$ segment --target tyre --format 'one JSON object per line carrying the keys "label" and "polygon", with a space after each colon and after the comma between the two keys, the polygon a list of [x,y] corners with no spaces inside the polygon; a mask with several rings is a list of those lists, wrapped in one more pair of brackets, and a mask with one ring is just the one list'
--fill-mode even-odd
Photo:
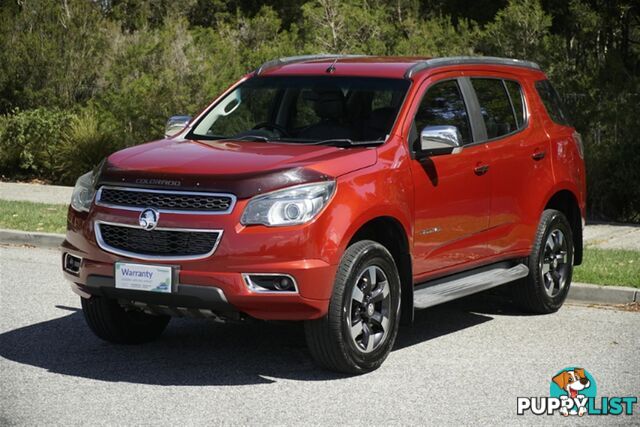
{"label": "tyre", "polygon": [[318,364],[330,370],[351,374],[360,374],[374,370],[380,366],[388,355],[395,341],[398,329],[400,309],[400,280],[394,260],[388,250],[376,242],[365,240],[351,245],[343,255],[336,277],[327,315],[319,319],[305,322],[305,334],[309,351]]}
{"label": "tyre", "polygon": [[90,329],[100,338],[106,341],[122,344],[136,344],[154,340],[161,335],[170,320],[170,316],[162,316],[152,315],[139,311],[128,311],[121,307],[116,300],[98,296],[94,296],[89,299],[81,298],[81,302],[85,319]]}
{"label": "tyre", "polygon": [[573,267],[573,238],[571,228],[564,214],[559,211],[550,209],[543,212],[536,234],[531,254],[528,259],[529,275],[519,283],[515,290],[523,308],[530,312],[543,314],[557,311],[565,301],[571,283]]}

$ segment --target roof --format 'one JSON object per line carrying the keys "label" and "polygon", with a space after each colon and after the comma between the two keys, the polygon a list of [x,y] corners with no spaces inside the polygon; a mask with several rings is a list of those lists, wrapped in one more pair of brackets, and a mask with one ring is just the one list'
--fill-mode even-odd
{"label": "roof", "polygon": [[[281,58],[266,62],[255,71],[255,75],[316,75],[330,72],[337,75],[368,76],[411,79],[417,72],[440,67],[466,65],[483,65],[504,66],[525,68],[540,71],[539,65],[532,62],[515,59],[480,56],[441,57],[437,58],[421,57],[404,57],[351,55],[323,54],[321,55],[307,55]],[[335,69],[331,70],[332,64]]]}

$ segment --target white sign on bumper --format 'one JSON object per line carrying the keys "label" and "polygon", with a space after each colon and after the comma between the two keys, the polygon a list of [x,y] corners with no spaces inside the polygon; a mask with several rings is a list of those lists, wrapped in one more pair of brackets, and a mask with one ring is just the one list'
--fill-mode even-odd
{"label": "white sign on bumper", "polygon": [[172,267],[117,262],[115,265],[115,288],[122,289],[168,293],[172,292]]}

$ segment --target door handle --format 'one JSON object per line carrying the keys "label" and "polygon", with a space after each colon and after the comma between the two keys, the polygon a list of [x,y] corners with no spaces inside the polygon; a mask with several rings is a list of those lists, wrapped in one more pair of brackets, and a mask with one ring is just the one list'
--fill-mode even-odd
{"label": "door handle", "polygon": [[538,161],[543,159],[546,155],[546,151],[542,150],[540,151],[536,150],[532,155],[532,159]]}
{"label": "door handle", "polygon": [[489,165],[483,164],[485,165],[479,165],[474,168],[474,173],[479,176],[484,175],[489,169]]}

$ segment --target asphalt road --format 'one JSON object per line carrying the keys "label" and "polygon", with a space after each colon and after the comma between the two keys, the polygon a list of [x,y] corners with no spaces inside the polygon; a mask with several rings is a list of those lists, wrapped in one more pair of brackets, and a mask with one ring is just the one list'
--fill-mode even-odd
{"label": "asphalt road", "polygon": [[[402,327],[396,347],[380,370],[358,377],[345,377],[317,369],[310,360],[300,325],[263,323],[240,325],[218,325],[205,321],[174,319],[160,341],[142,346],[113,346],[100,341],[90,333],[79,310],[79,300],[70,290],[58,270],[59,254],[52,250],[0,246],[0,425],[23,424],[174,424],[348,424],[352,425],[421,424],[574,424],[577,420],[551,416],[516,415],[516,396],[548,396],[551,377],[563,367],[579,365],[596,377],[598,396],[640,395],[640,313],[570,305],[550,316],[527,316],[513,310],[504,297],[484,295],[420,312],[413,327]],[[633,416],[588,416],[579,420],[581,424],[640,424],[640,407]]]}

